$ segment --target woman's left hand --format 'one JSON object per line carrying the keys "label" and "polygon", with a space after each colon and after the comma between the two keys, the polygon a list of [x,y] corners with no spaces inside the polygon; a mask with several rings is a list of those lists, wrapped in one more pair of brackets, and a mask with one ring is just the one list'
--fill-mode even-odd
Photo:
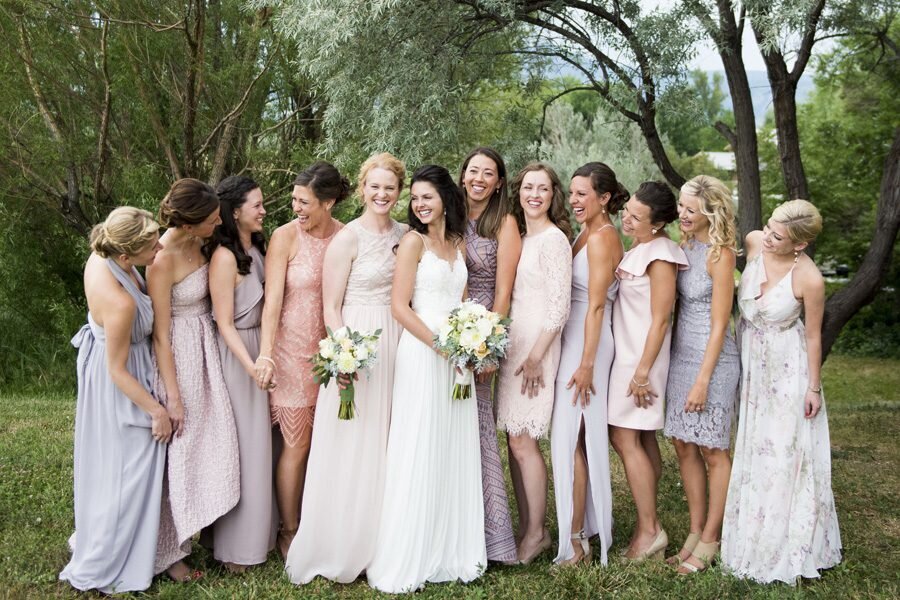
{"label": "woman's left hand", "polygon": [[581,364],[576,370],[567,384],[566,389],[575,388],[572,400],[572,405],[576,406],[580,397],[582,408],[586,408],[590,403],[590,396],[596,393],[593,384],[593,365],[586,366]]}
{"label": "woman's left hand", "polygon": [[637,407],[642,408],[647,408],[653,404],[653,399],[659,396],[653,389],[650,384],[649,378],[643,375],[643,381],[647,382],[643,385],[639,385],[635,382],[643,382],[635,374],[629,383],[627,395],[632,396]]}
{"label": "woman's left hand", "polygon": [[807,390],[805,396],[804,404],[805,410],[805,418],[810,419],[816,417],[820,410],[821,406],[821,397],[820,393],[812,392],[814,391]]}
{"label": "woman's left hand", "polygon": [[498,371],[498,367],[491,365],[493,366],[488,366],[483,369],[475,374],[475,379],[477,383],[489,383],[494,374]]}
{"label": "woman's left hand", "polygon": [[529,399],[538,395],[540,389],[545,387],[542,371],[541,362],[528,357],[518,368],[513,375],[522,374],[521,394],[525,395],[527,392]]}
{"label": "woman's left hand", "polygon": [[688,394],[683,412],[690,413],[698,413],[704,411],[708,395],[708,386],[700,382],[695,382]]}

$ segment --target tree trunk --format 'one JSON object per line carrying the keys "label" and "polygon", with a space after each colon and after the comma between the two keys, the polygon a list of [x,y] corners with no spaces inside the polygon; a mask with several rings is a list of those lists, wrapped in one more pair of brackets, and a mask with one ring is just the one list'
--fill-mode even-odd
{"label": "tree trunk", "polygon": [[645,103],[641,101],[640,108],[641,120],[639,124],[646,142],[654,161],[669,184],[680,190],[686,180],[673,166],[668,156],[655,123],[656,111]]}
{"label": "tree trunk", "polygon": [[782,55],[778,51],[762,52],[773,97],[773,108],[775,117],[779,157],[787,192],[787,199],[809,199],[809,192],[801,155],[796,110],[796,84],[789,75]]}
{"label": "tree trunk", "polygon": [[857,272],[850,282],[826,301],[824,321],[822,328],[822,346],[823,360],[827,357],[843,326],[864,306],[871,302],[876,295],[890,266],[894,247],[900,227],[900,126],[895,130],[893,143],[885,163],[876,213],[874,234],[868,250]]}

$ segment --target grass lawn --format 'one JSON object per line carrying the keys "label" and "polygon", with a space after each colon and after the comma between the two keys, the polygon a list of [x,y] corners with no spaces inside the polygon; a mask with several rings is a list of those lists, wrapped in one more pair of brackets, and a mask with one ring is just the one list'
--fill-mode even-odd
{"label": "grass lawn", "polygon": [[[818,580],[803,581],[797,588],[779,584],[763,586],[729,577],[716,567],[696,577],[679,577],[662,563],[626,564],[611,556],[610,565],[550,572],[550,552],[528,567],[491,567],[482,579],[466,586],[456,584],[428,585],[420,596],[431,598],[746,598],[897,598],[900,594],[900,393],[900,361],[833,357],[825,364],[824,381],[832,437],[833,482],[844,547],[844,562]],[[75,394],[0,390],[0,598],[67,598],[83,596],[56,580],[68,558],[66,540],[72,530],[72,438]],[[179,585],[159,577],[146,595],[156,598],[267,598],[306,597],[367,598],[380,596],[361,581],[345,587],[318,580],[302,588],[288,583],[274,552],[267,564],[238,577],[225,573],[202,548],[196,546],[192,561],[206,573],[197,584]],[[675,552],[687,532],[687,512],[672,446],[663,440],[664,472],[659,495],[661,520],[672,540],[667,553]],[[623,546],[634,523],[634,511],[619,459],[612,457],[615,524],[613,555]],[[550,524],[555,537],[555,523],[550,500]]]}

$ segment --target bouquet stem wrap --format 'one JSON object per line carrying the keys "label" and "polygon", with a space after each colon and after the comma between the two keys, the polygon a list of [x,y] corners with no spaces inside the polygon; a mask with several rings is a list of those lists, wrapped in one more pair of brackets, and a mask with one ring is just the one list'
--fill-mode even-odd
{"label": "bouquet stem wrap", "polygon": [[474,382],[473,370],[465,368],[460,372],[455,370],[455,376],[452,394],[452,399],[457,400],[466,400],[471,398]]}
{"label": "bouquet stem wrap", "polygon": [[340,420],[350,420],[354,418],[355,412],[355,405],[354,401],[355,393],[354,383],[352,380],[347,387],[340,389],[339,393],[340,399],[338,418]]}

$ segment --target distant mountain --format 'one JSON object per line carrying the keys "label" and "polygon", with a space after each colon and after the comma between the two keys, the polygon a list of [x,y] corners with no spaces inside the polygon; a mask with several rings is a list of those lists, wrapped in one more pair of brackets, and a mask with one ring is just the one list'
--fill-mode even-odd
{"label": "distant mountain", "polygon": [[[748,80],[750,85],[756,123],[758,127],[764,123],[766,114],[772,107],[772,96],[766,71],[747,71]],[[800,79],[798,83],[796,100],[798,104],[804,102],[814,89],[815,85],[812,76],[806,72]],[[726,106],[730,110],[732,105],[724,70],[707,70],[711,80],[714,73],[719,73],[722,77],[722,88],[726,96]]]}

